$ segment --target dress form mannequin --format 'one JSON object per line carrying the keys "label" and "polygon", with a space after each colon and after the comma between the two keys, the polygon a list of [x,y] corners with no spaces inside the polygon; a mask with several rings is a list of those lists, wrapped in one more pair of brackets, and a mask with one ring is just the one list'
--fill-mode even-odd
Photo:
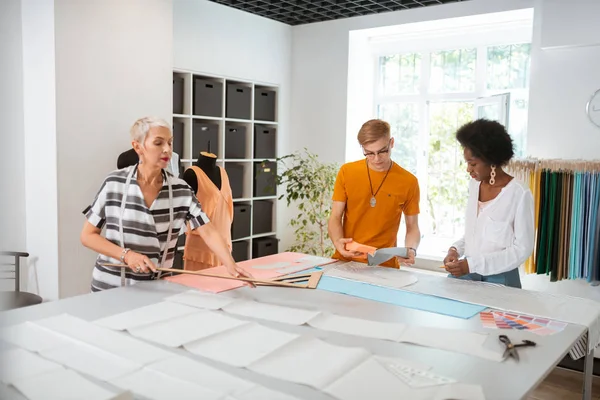
{"label": "dress form mannequin", "polygon": [[[231,189],[227,174],[223,168],[216,165],[217,156],[207,152],[201,152],[196,163],[184,172],[183,178],[194,192],[203,209],[210,219],[212,224],[225,240],[231,251],[231,226],[233,219],[233,201]],[[188,226],[183,257],[185,270],[199,270],[221,265],[217,256],[209,249],[197,230],[191,230]]]}
{"label": "dress form mannequin", "polygon": [[[216,164],[217,157],[214,153],[200,152],[197,161],[195,165],[201,169],[215,185],[220,191],[221,187],[221,173],[220,169]],[[184,172],[183,178],[191,187],[194,193],[197,193],[198,189],[198,179],[195,172],[190,167]]]}

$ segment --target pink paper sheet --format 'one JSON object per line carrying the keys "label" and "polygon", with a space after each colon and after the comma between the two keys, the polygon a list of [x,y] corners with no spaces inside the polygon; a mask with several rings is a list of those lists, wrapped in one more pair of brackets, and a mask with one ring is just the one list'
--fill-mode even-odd
{"label": "pink paper sheet", "polygon": [[[166,280],[203,291],[217,293],[245,286],[243,282],[239,281],[183,274],[175,276],[163,278]],[[307,255],[300,253],[285,252],[241,262],[237,264],[243,267],[251,273],[255,279],[270,279],[285,275],[280,272],[273,270],[253,268],[255,266],[280,262],[293,262]],[[212,274],[228,275],[226,268],[223,266],[218,266],[201,271]]]}

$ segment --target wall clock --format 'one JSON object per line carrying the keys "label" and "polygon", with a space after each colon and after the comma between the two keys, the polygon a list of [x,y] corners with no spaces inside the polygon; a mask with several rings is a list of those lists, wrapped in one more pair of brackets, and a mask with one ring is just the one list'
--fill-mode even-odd
{"label": "wall clock", "polygon": [[586,106],[586,111],[589,118],[591,122],[595,125],[600,128],[600,88],[592,96],[588,102]]}

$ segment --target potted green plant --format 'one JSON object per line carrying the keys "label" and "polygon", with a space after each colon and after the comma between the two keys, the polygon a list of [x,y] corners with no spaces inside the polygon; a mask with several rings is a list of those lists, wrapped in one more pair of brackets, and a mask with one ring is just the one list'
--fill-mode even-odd
{"label": "potted green plant", "polygon": [[290,220],[289,224],[294,230],[294,244],[287,250],[290,251],[326,257],[333,254],[334,247],[328,235],[327,227],[332,205],[332,194],[339,167],[336,163],[322,163],[317,156],[304,147],[304,150],[295,152],[277,159],[278,163],[277,185],[285,186],[285,191],[278,199],[285,199],[288,207],[292,205],[296,206],[297,214]]}

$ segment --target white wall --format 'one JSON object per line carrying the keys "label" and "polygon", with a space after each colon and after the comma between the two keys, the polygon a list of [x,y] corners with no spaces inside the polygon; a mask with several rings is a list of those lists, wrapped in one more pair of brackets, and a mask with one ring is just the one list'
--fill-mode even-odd
{"label": "white wall", "polygon": [[3,52],[0,61],[0,113],[3,129],[1,136],[3,144],[3,155],[0,159],[0,169],[3,173],[2,188],[0,192],[0,250],[21,251],[26,251],[25,224],[25,206],[22,200],[25,196],[23,115],[23,66],[21,20],[21,0],[5,0],[0,3],[0,48]]}
{"label": "white wall", "polygon": [[153,115],[170,120],[172,104],[172,0],[55,0],[56,52],[56,113],[57,131],[59,224],[60,296],[64,297],[89,292],[92,270],[96,254],[81,245],[79,237],[84,220],[82,211],[93,199],[105,176],[116,168],[117,158],[120,153],[130,148],[129,129],[133,122],[142,116]]}
{"label": "white wall", "polygon": [[30,268],[24,280],[28,290],[39,294],[45,299],[57,299],[59,295],[58,279],[59,275],[58,245],[57,188],[56,119],[54,5],[53,1],[22,0],[23,78],[23,104],[24,148],[25,174],[26,240],[26,249],[30,254],[29,264]]}
{"label": "white wall", "polygon": [[[592,125],[585,114],[585,104],[592,92],[600,88],[600,74],[597,69],[600,64],[600,32],[598,28],[599,0],[578,0],[571,2],[560,0],[514,0],[499,2],[484,0],[471,1],[299,26],[293,28],[291,141],[292,148],[308,147],[326,161],[345,162],[346,141],[348,58],[348,45],[350,32],[356,30],[534,7],[534,26],[531,75],[528,150],[531,155],[539,157],[586,158],[600,158],[600,130]],[[549,283],[549,277],[531,275],[524,277],[523,285],[527,288],[568,293],[598,299],[600,289],[581,281]],[[568,21],[567,15],[576,18]]]}
{"label": "white wall", "polygon": [[532,7],[533,2],[529,0],[509,0],[501,2],[486,0],[471,0],[471,1],[399,11],[361,17],[297,26],[293,28],[292,77],[292,115],[291,123],[292,147],[299,148],[306,146],[326,161],[345,162],[347,99],[348,62],[348,45],[350,32],[355,30],[450,18]]}
{"label": "white wall", "polygon": [[[174,67],[197,72],[270,84],[279,85],[278,133],[277,150],[280,156],[294,151],[293,138],[293,131],[290,126],[290,103],[292,63],[292,27],[288,25],[204,0],[173,0],[173,31]],[[291,241],[288,224],[290,214],[281,200],[277,208],[277,230],[280,234],[280,251],[284,250]]]}
{"label": "white wall", "polygon": [[575,0],[568,2],[557,0],[536,0],[535,9],[531,72],[528,141],[528,153],[533,156],[543,158],[600,159],[600,129],[590,122],[585,112],[586,103],[594,92],[600,88],[600,74],[598,68],[600,64],[600,29],[598,25],[600,10],[600,1],[590,0]]}

